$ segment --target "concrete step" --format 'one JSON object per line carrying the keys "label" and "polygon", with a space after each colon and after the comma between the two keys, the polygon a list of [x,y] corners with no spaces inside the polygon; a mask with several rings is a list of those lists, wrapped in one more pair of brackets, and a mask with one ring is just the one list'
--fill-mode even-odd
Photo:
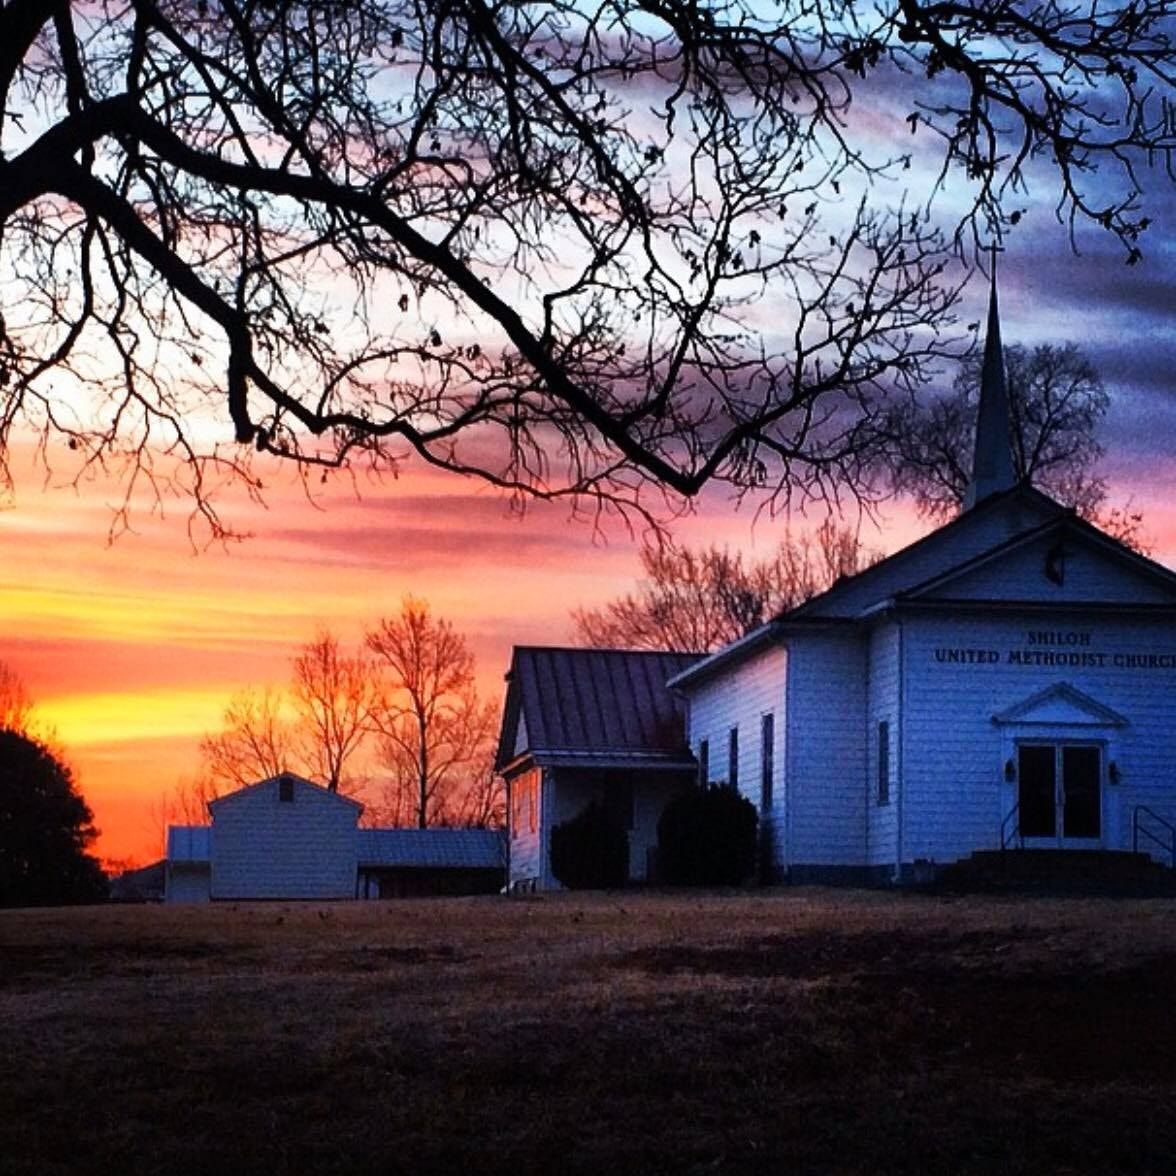
{"label": "concrete step", "polygon": [[1176,895],[1176,872],[1143,854],[1109,850],[1010,849],[980,851],[945,868],[937,879],[937,888],[959,891],[991,891],[1129,895]]}

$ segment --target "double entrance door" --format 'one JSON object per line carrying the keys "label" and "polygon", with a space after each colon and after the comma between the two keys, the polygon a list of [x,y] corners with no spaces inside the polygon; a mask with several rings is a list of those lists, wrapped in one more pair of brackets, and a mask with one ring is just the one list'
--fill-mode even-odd
{"label": "double entrance door", "polygon": [[1102,839],[1102,748],[1097,745],[1062,743],[1023,743],[1018,746],[1018,791],[1020,837],[1040,845],[1092,847]]}

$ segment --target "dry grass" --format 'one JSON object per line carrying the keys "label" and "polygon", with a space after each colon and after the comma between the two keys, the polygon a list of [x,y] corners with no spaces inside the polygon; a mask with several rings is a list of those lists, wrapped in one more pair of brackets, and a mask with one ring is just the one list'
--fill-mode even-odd
{"label": "dry grass", "polygon": [[535,1173],[1029,1172],[1171,1171],[1176,1144],[1176,906],[1169,901],[943,899],[801,890],[738,896],[629,895],[304,906],[298,904],[0,912],[0,1173],[57,1173]]}

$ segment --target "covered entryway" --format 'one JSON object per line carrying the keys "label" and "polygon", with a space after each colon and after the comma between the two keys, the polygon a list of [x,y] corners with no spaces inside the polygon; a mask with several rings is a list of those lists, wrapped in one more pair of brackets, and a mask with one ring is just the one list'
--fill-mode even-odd
{"label": "covered entryway", "polygon": [[1103,758],[1101,745],[1085,743],[1047,743],[1025,742],[1018,745],[1018,805],[1020,834],[1026,844],[1041,847],[1095,848],[1101,845],[1103,836],[1102,802]]}

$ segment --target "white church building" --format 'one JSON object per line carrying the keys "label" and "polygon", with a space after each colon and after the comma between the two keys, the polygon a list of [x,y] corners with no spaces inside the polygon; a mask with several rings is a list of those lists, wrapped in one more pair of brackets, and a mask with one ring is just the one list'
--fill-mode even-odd
{"label": "white church building", "polygon": [[703,780],[733,783],[759,807],[770,876],[796,881],[901,881],[924,878],[975,851],[1007,847],[1142,850],[1172,866],[1176,820],[1176,574],[1129,549],[1038,490],[1015,479],[1009,436],[1009,411],[994,290],[990,307],[973,474],[963,512],[945,526],[686,669],[669,682],[687,702],[687,738]]}
{"label": "white church building", "polygon": [[[692,757],[698,781],[733,784],[758,806],[764,838],[764,874],[773,880],[886,883],[924,879],[976,851],[1006,848],[1141,850],[1172,866],[1176,849],[1176,574],[1126,547],[1035,488],[1016,480],[1009,437],[1009,408],[994,290],[990,307],[973,475],[962,514],[943,527],[705,658],[689,657],[665,682],[685,725],[677,736],[664,726],[653,750],[677,770]],[[556,775],[520,738],[522,710],[509,707],[500,761],[510,784],[514,769],[510,884],[554,885],[542,857],[553,821],[567,818]],[[524,769],[541,781],[520,823]],[[572,696],[572,688],[551,678],[550,692]],[[626,770],[640,749],[625,740]],[[646,807],[646,830],[655,829],[657,814]],[[645,788],[634,774],[624,787]],[[669,795],[659,781],[658,806]]]}

